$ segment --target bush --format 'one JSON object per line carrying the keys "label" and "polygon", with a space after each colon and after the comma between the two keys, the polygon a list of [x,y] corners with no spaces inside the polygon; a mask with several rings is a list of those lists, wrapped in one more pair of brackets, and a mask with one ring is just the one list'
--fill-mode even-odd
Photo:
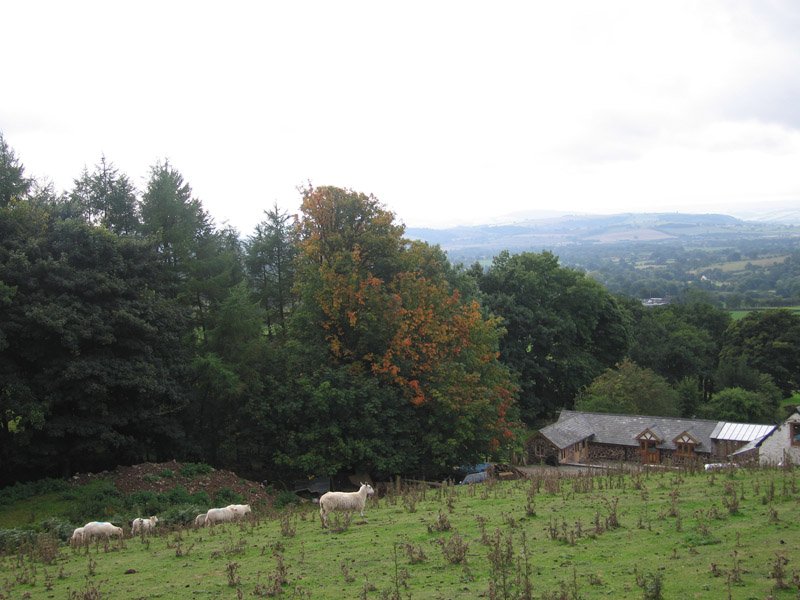
{"label": "bush", "polygon": [[126,504],[128,508],[132,509],[134,513],[141,515],[155,515],[164,509],[164,503],[162,495],[152,491],[139,491],[131,494],[126,500]]}
{"label": "bush", "polygon": [[299,504],[299,497],[293,492],[287,490],[283,490],[276,495],[274,499],[274,508],[282,508],[289,505]]}
{"label": "bush", "polygon": [[35,532],[31,530],[15,529],[0,529],[0,552],[5,553],[15,552],[24,544],[32,545],[36,537]]}
{"label": "bush", "polygon": [[48,478],[36,481],[23,483],[18,483],[0,490],[0,505],[11,503],[38,495],[67,490],[70,486],[69,482],[65,480]]}
{"label": "bush", "polygon": [[103,520],[108,516],[119,512],[124,503],[122,496],[110,480],[99,480],[89,485],[75,489],[75,503],[68,515],[70,522],[85,522],[91,520]]}
{"label": "bush", "polygon": [[163,523],[166,526],[180,525],[183,526],[192,525],[196,516],[200,513],[206,512],[207,508],[205,505],[189,504],[171,507],[159,514],[159,524]]}
{"label": "bush", "polygon": [[75,528],[73,524],[57,517],[52,517],[42,522],[40,525],[41,530],[47,533],[51,533],[62,541],[67,541],[71,536]]}
{"label": "bush", "polygon": [[190,463],[184,463],[180,470],[180,474],[185,477],[190,478],[209,473],[214,469],[211,466],[204,463]]}
{"label": "bush", "polygon": [[214,504],[217,506],[225,506],[230,504],[243,503],[243,497],[229,488],[225,487],[218,490],[214,497]]}
{"label": "bush", "polygon": [[174,478],[175,474],[171,469],[166,468],[159,472],[160,476],[164,478]]}

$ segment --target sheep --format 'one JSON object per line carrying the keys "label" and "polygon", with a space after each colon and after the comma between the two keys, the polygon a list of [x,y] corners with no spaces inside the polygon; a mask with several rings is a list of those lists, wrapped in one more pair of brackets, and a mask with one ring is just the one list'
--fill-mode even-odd
{"label": "sheep", "polygon": [[122,528],[115,526],[111,523],[105,522],[89,522],[83,528],[83,540],[87,543],[91,542],[94,538],[103,538],[107,539],[113,537],[117,537],[121,539],[123,536],[123,532]]}
{"label": "sheep", "polygon": [[324,494],[319,498],[320,510],[320,514],[323,528],[327,528],[328,524],[328,514],[333,511],[341,511],[345,512],[359,510],[361,516],[364,517],[364,509],[367,497],[375,493],[370,484],[361,483],[360,489],[356,492],[338,492],[332,491]]}
{"label": "sheep", "polygon": [[252,512],[251,508],[249,504],[231,504],[226,507],[234,512],[234,519],[242,518],[251,513]]}
{"label": "sheep", "polygon": [[198,528],[204,525],[206,520],[206,513],[201,513],[196,516],[194,523],[195,528]]}
{"label": "sheep", "polygon": [[159,520],[157,516],[151,516],[148,518],[137,518],[132,521],[131,532],[131,537],[133,537],[139,533],[143,534],[152,532]]}
{"label": "sheep", "polygon": [[84,533],[84,527],[79,527],[74,530],[69,542],[70,546],[79,546],[83,543]]}
{"label": "sheep", "polygon": [[205,521],[205,526],[211,526],[218,523],[229,522],[234,520],[236,516],[236,512],[227,507],[223,508],[212,508],[207,511]]}

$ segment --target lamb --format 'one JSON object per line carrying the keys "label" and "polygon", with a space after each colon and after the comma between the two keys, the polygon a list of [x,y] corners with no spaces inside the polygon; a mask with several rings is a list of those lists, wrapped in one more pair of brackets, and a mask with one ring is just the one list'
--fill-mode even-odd
{"label": "lamb", "polygon": [[131,534],[132,537],[139,533],[143,534],[152,532],[159,520],[157,516],[151,516],[148,518],[137,518],[132,521]]}
{"label": "lamb", "polygon": [[249,504],[233,504],[226,507],[226,508],[231,510],[235,513],[234,517],[235,519],[242,518],[248,514],[252,512],[251,508]]}
{"label": "lamb", "polygon": [[205,526],[210,526],[219,523],[234,521],[236,515],[235,511],[228,507],[223,508],[212,508],[207,511],[205,521]]}
{"label": "lamb", "polygon": [[364,517],[364,509],[367,497],[374,494],[374,490],[369,484],[361,483],[360,489],[356,492],[338,492],[332,491],[324,494],[319,498],[320,510],[320,514],[323,528],[327,528],[328,524],[328,514],[333,511],[339,511],[346,512],[358,510],[361,516]]}
{"label": "lamb", "polygon": [[195,528],[198,528],[204,525],[206,520],[206,513],[201,513],[196,516],[194,523]]}
{"label": "lamb", "polygon": [[115,526],[111,523],[105,522],[89,522],[83,528],[82,538],[87,544],[96,538],[103,538],[108,539],[112,537],[117,537],[121,539],[123,536],[123,532],[122,528]]}
{"label": "lamb", "polygon": [[74,530],[69,542],[71,546],[76,547],[74,546],[79,546],[83,543],[84,533],[84,527],[79,527]]}

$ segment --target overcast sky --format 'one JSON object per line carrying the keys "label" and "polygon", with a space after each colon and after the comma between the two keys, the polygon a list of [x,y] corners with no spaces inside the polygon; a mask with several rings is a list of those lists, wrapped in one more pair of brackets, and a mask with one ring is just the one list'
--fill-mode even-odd
{"label": "overcast sky", "polygon": [[336,185],[375,195],[408,226],[486,223],[520,212],[556,210],[583,213],[666,210],[736,212],[737,207],[800,203],[800,1],[544,1],[306,2],[48,1],[28,0],[0,3],[2,74],[0,128],[31,176],[51,179],[58,190],[68,190],[85,165],[91,170],[103,154],[143,189],[152,163],[168,157],[218,224],[228,222],[246,235],[275,202],[289,212],[297,212],[299,184]]}

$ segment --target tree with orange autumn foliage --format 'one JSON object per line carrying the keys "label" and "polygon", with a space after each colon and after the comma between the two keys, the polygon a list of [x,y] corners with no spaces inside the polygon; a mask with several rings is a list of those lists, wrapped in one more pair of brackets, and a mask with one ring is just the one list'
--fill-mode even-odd
{"label": "tree with orange autumn foliage", "polygon": [[[440,249],[402,238],[404,229],[374,197],[333,187],[305,189],[299,226],[300,254],[297,291],[302,304],[294,313],[294,336],[314,359],[304,363],[303,376],[323,373],[331,381],[331,370],[347,373],[350,386],[356,378],[372,384],[385,406],[371,416],[370,427],[381,412],[403,419],[402,426],[387,423],[384,430],[415,440],[401,467],[405,471],[443,468],[487,456],[509,443],[516,420],[516,389],[509,371],[498,361],[498,349],[502,328],[497,320],[484,315],[477,300],[465,296],[451,281],[452,270]],[[382,461],[373,448],[369,457],[353,457],[349,467],[380,467]],[[398,440],[386,436],[386,462],[396,465]],[[359,414],[341,415],[341,419],[359,419]]]}

